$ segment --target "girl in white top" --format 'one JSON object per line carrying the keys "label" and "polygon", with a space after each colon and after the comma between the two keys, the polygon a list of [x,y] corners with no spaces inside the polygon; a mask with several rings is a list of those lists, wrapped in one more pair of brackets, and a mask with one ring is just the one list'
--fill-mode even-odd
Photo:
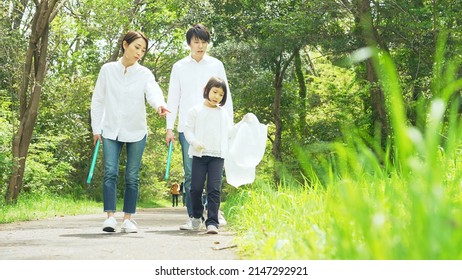
{"label": "girl in white top", "polygon": [[194,230],[200,229],[202,223],[204,207],[202,203],[202,195],[206,178],[207,180],[207,218],[205,222],[207,229],[207,233],[214,234],[218,233],[218,212],[220,204],[221,182],[225,157],[228,149],[228,144],[229,132],[233,125],[232,120],[227,112],[222,106],[226,103],[227,95],[226,81],[216,77],[211,77],[205,87],[203,94],[204,99],[203,103],[195,106],[189,112],[185,127],[185,136],[190,145],[189,150],[189,155],[192,159],[191,192],[190,190],[193,214],[192,225]]}
{"label": "girl in white top", "polygon": [[147,134],[146,109],[145,100],[156,109],[160,116],[165,116],[168,111],[162,92],[151,71],[137,62],[145,55],[148,44],[148,40],[142,32],[130,31],[125,36],[122,43],[123,56],[117,61],[104,64],[101,69],[98,77],[92,98],[91,107],[91,122],[95,145],[97,140],[103,144],[104,165],[103,196],[104,211],[107,212],[107,218],[103,224],[103,231],[114,232],[117,224],[115,219],[117,186],[119,159],[122,148],[125,144],[127,151],[127,157],[125,177],[124,210],[124,220],[121,228],[122,232],[137,232],[136,224],[131,220],[131,215],[136,212],[136,206],[139,190],[139,171],[143,152],[145,147]]}

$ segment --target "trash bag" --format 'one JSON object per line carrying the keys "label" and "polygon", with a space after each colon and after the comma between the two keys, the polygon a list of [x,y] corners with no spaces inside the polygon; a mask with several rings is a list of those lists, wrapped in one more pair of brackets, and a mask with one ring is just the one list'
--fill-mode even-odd
{"label": "trash bag", "polygon": [[251,113],[249,113],[244,116],[243,120],[236,125],[232,134],[229,140],[229,148],[227,156],[224,163],[226,175],[226,179],[229,184],[237,188],[242,185],[254,182],[255,178],[256,167],[261,161],[265,152],[267,136],[267,125],[260,123],[255,115]]}

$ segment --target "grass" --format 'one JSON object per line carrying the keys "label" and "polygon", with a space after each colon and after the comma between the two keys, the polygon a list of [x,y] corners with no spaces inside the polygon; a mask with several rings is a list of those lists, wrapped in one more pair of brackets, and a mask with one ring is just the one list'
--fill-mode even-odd
{"label": "grass", "polygon": [[[407,120],[395,67],[386,53],[373,57],[387,97],[387,108],[391,119],[392,135],[385,151],[366,143],[349,128],[342,143],[332,143],[332,151],[329,156],[315,162],[302,150],[299,156],[309,184],[285,183],[278,184],[258,182],[249,187],[239,189],[227,198],[226,211],[229,220],[238,233],[237,244],[243,259],[279,259],[406,260],[462,260],[462,182],[461,173],[462,144],[458,133],[462,130],[462,120],[458,112],[459,102],[451,102],[451,97],[462,88],[462,80],[452,80],[455,66],[447,67],[449,73],[443,72],[444,67],[436,63],[435,79],[439,81],[433,92],[433,98],[426,101],[428,105],[419,112],[426,121],[424,128],[412,127]],[[322,164],[317,173],[312,172],[311,164]]]}
{"label": "grass", "polygon": [[[457,176],[451,179],[454,170],[447,172],[444,180],[440,184],[427,180],[434,175],[417,174],[404,177],[398,173],[382,174],[374,174],[356,170],[353,177],[343,174],[325,185],[311,186],[272,185],[263,183],[257,184],[248,189],[241,189],[228,199],[227,206],[228,219],[238,232],[237,241],[241,257],[245,259],[351,259],[355,260],[462,259],[462,254],[459,248],[462,243],[462,217],[461,206],[462,196],[460,180]],[[442,167],[435,173],[440,173],[445,165],[440,162]]]}
{"label": "grass", "polygon": [[[23,194],[20,195],[17,203],[13,205],[3,205],[0,209],[0,224],[11,223],[11,222],[37,220],[49,218],[57,216],[63,216],[84,214],[103,213],[102,202],[81,199],[77,200],[70,197],[62,197],[55,195],[37,195]],[[138,208],[151,208],[166,207],[171,204],[168,200],[161,200],[159,201],[140,201],[137,205]],[[119,200],[117,203],[117,209],[122,209],[123,201]]]}
{"label": "grass", "polygon": [[3,205],[0,209],[0,224],[22,221],[36,220],[59,216],[84,214],[97,213],[101,212],[101,204],[93,201],[85,200],[76,200],[71,198],[47,195],[29,195],[25,194],[21,195],[17,203],[13,205]]}

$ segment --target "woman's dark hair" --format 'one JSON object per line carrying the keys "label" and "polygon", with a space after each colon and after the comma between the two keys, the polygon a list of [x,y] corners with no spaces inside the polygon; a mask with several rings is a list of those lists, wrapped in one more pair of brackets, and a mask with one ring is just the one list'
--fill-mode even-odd
{"label": "woman's dark hair", "polygon": [[196,37],[209,43],[210,41],[210,34],[208,30],[204,25],[200,24],[196,24],[190,28],[189,29],[186,33],[186,37],[187,43],[189,46],[193,37]]}
{"label": "woman's dark hair", "polygon": [[220,102],[219,105],[222,106],[226,103],[227,97],[227,87],[225,81],[219,78],[215,77],[211,77],[206,85],[204,89],[203,96],[204,99],[210,100],[209,97],[209,93],[210,91],[213,87],[220,88],[223,90],[224,96],[223,94],[223,98]]}
{"label": "woman's dark hair", "polygon": [[124,37],[122,41],[122,46],[121,44],[122,49],[122,53],[124,53],[123,42],[126,41],[129,46],[133,41],[134,41],[140,38],[144,39],[144,40],[146,44],[146,48],[148,48],[148,40],[145,34],[139,31],[129,31]]}

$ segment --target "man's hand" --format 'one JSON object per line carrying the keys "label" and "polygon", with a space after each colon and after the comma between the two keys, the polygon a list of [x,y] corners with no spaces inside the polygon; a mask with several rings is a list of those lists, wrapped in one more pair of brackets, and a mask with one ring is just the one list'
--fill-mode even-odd
{"label": "man's hand", "polygon": [[93,144],[96,145],[97,140],[99,140],[101,145],[102,143],[102,139],[101,134],[96,134],[94,135],[93,136]]}
{"label": "man's hand", "polygon": [[175,140],[174,134],[172,130],[171,129],[167,129],[166,134],[166,138],[165,138],[167,146],[171,143],[170,142]]}

